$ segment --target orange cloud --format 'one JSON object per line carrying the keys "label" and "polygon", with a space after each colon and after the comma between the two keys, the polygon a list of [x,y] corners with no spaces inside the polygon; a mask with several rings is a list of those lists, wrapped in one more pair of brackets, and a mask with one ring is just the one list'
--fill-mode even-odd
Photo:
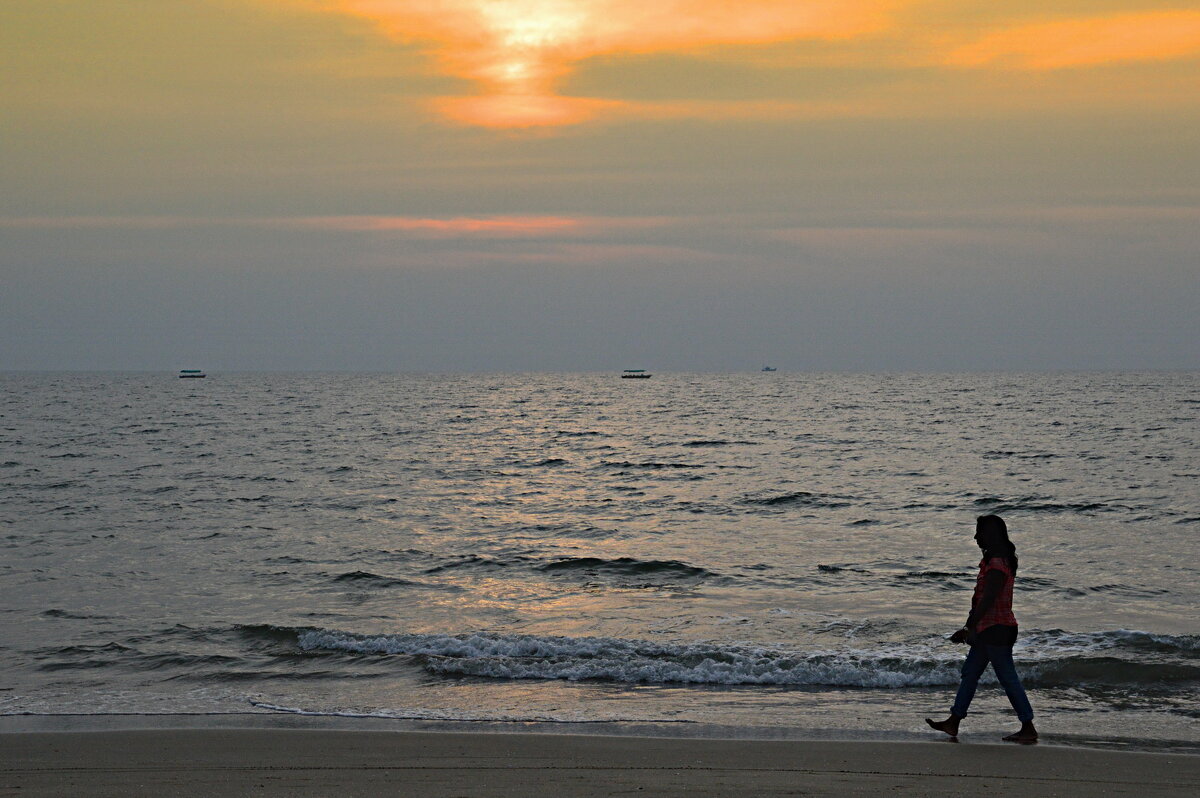
{"label": "orange cloud", "polygon": [[404,233],[414,237],[435,238],[509,238],[584,237],[610,230],[648,229],[675,224],[679,221],[672,217],[529,216],[507,215],[445,218],[385,215],[341,215],[336,216],[286,217],[249,219],[225,217],[147,216],[143,217],[124,216],[0,217],[0,228],[38,230],[83,229],[159,230],[217,226],[250,227],[361,233]]}
{"label": "orange cloud", "polygon": [[333,216],[275,220],[276,224],[283,226],[349,232],[413,232],[455,236],[465,235],[500,236],[529,236],[574,231],[581,226],[580,220],[567,217],[487,217],[431,218],[396,216],[361,216]]}
{"label": "orange cloud", "polygon": [[945,62],[950,66],[975,67],[997,64],[1019,69],[1048,70],[1142,60],[1160,60],[1200,55],[1200,11],[1181,10],[1136,13],[1031,24],[1001,30],[952,51]]}
{"label": "orange cloud", "polygon": [[555,89],[578,62],[586,58],[621,52],[692,51],[719,45],[764,43],[801,39],[845,39],[880,30],[896,0],[854,0],[820,3],[789,0],[616,0],[309,0],[333,11],[368,19],[392,39],[426,46],[445,73],[471,81],[479,87],[478,95],[438,99],[434,108],[452,120],[468,124],[502,128],[549,126],[579,123],[602,113],[627,107],[625,103],[559,95]]}
{"label": "orange cloud", "polygon": [[567,97],[547,94],[489,94],[474,96],[438,98],[431,103],[432,107],[447,119],[463,124],[497,128],[531,127],[546,127],[575,124],[589,120],[604,112],[619,112],[629,109],[629,103],[580,97]]}
{"label": "orange cloud", "polygon": [[513,216],[459,217],[447,218],[365,215],[290,218],[263,220],[262,224],[298,229],[307,229],[348,232],[406,233],[423,237],[442,238],[534,238],[567,235],[581,236],[616,228],[650,228],[670,223],[669,219],[661,217]]}

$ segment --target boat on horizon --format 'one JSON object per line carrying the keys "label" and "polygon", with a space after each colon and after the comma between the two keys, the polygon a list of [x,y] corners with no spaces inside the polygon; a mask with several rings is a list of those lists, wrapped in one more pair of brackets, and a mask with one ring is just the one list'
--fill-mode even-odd
{"label": "boat on horizon", "polygon": [[648,379],[653,375],[643,369],[627,369],[620,375],[622,379]]}
{"label": "boat on horizon", "polygon": [[764,365],[761,370],[763,372],[773,372],[777,371],[777,368],[769,366]]}
{"label": "boat on horizon", "polygon": [[182,369],[179,373],[179,378],[205,378],[206,374],[200,369]]}

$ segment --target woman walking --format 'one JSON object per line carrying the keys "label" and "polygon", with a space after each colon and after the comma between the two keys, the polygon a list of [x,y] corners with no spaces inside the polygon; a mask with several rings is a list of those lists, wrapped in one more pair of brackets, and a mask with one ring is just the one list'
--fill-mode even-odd
{"label": "woman walking", "polygon": [[957,643],[967,642],[971,647],[961,670],[961,680],[949,718],[943,721],[925,720],[931,727],[953,737],[957,736],[960,722],[966,716],[980,677],[990,663],[1022,725],[1019,731],[1003,738],[1006,742],[1033,743],[1039,737],[1033,723],[1033,712],[1014,665],[1012,651],[1018,632],[1017,622],[1012,610],[1013,589],[1018,563],[1015,547],[1009,539],[1005,522],[997,515],[987,515],[978,518],[974,538],[983,553],[972,600],[972,608],[964,627],[953,634],[951,640]]}

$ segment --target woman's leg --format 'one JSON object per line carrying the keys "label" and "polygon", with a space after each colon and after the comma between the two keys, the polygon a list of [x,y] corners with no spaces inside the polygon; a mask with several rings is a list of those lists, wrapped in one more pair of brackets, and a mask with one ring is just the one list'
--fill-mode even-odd
{"label": "woman's leg", "polygon": [[[981,645],[972,645],[962,667],[960,684],[952,707],[950,711],[952,716],[961,719],[966,717],[971,702],[975,693],[979,679],[986,668],[989,661],[988,647]],[[1011,664],[1011,655],[1009,660]]]}
{"label": "woman's leg", "polygon": [[1033,711],[1025,691],[1015,668],[1012,656],[1012,648],[1005,646],[987,646],[987,658],[991,661],[993,669],[1019,719],[1023,724],[1031,722],[1033,718]]}

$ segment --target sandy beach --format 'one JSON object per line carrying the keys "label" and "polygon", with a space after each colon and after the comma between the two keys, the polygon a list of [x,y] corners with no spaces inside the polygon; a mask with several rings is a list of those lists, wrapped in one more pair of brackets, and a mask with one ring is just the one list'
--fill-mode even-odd
{"label": "sandy beach", "polygon": [[88,795],[269,795],[572,796],[659,795],[669,796],[774,795],[904,795],[947,796],[986,792],[1029,796],[1190,795],[1200,794],[1200,756],[1106,751],[1057,747],[950,743],[706,740],[550,735],[294,730],[194,730],[22,733],[0,735],[0,794],[29,796]]}

